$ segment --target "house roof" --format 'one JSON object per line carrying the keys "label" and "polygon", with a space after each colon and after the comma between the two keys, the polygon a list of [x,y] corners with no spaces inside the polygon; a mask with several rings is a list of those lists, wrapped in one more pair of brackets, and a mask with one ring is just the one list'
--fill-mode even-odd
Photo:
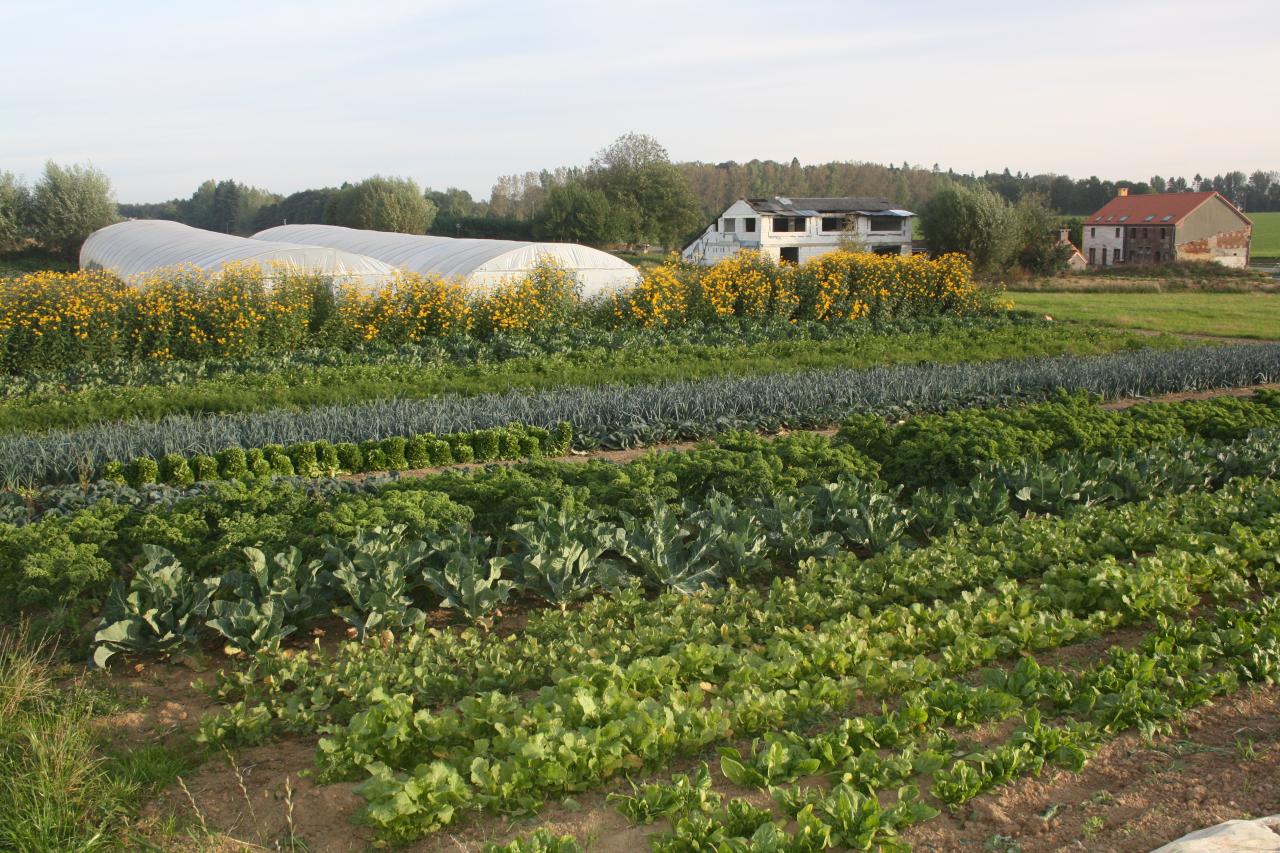
{"label": "house roof", "polygon": [[1224,197],[1219,192],[1204,192],[1127,195],[1115,197],[1094,214],[1086,219],[1086,223],[1092,225],[1133,225],[1137,224],[1160,225],[1177,225],[1191,213],[1212,198],[1217,198],[1248,224],[1248,219]]}
{"label": "house roof", "polygon": [[891,203],[888,199],[877,197],[848,197],[806,198],[777,196],[771,199],[746,199],[747,203],[758,213],[803,216],[812,216],[824,214],[851,213],[897,215],[912,215],[905,211],[894,210]]}

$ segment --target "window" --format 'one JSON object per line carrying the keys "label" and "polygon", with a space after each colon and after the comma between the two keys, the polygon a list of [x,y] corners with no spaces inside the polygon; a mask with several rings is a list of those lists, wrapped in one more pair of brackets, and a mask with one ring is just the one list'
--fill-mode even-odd
{"label": "window", "polygon": [[753,217],[743,219],[743,230],[747,233],[754,233],[756,230],[756,219]]}
{"label": "window", "polygon": [[1129,236],[1132,240],[1137,238],[1137,228],[1129,228]]}
{"label": "window", "polygon": [[838,216],[822,217],[822,232],[839,232],[844,231],[851,223],[844,217]]}
{"label": "window", "polygon": [[781,247],[779,251],[779,262],[785,264],[799,264],[799,246]]}
{"label": "window", "polygon": [[1113,263],[1117,264],[1122,262],[1122,248],[1116,247],[1113,254]]}
{"label": "window", "polygon": [[1162,261],[1161,251],[1157,250],[1154,253],[1154,261],[1158,263]]}
{"label": "window", "polygon": [[1088,251],[1089,251],[1089,264],[1093,266],[1096,262],[1096,251],[1095,247],[1090,247]]}
{"label": "window", "polygon": [[1142,236],[1145,240],[1149,235],[1148,234],[1148,229],[1144,227],[1142,230]]}
{"label": "window", "polygon": [[874,232],[886,233],[890,232],[894,233],[901,232],[902,228],[902,218],[891,216],[870,216],[870,232]]}
{"label": "window", "polygon": [[773,216],[773,231],[776,233],[803,233],[806,229],[806,217],[799,217]]}
{"label": "window", "polygon": [[1116,227],[1115,232],[1115,237],[1117,238],[1121,237],[1121,229]]}
{"label": "window", "polygon": [[879,255],[901,255],[901,245],[879,245],[872,248],[873,253]]}
{"label": "window", "polygon": [[1090,229],[1090,237],[1096,237],[1096,228],[1092,227]]}
{"label": "window", "polygon": [[1108,263],[1108,247],[1103,246],[1101,255],[1102,259],[1102,265],[1107,267]]}
{"label": "window", "polygon": [[724,218],[722,221],[722,231],[725,233],[731,233],[735,232],[736,223],[734,218]]}
{"label": "window", "polygon": [[1162,227],[1160,230],[1160,237],[1162,240],[1166,238],[1166,235],[1167,229]]}

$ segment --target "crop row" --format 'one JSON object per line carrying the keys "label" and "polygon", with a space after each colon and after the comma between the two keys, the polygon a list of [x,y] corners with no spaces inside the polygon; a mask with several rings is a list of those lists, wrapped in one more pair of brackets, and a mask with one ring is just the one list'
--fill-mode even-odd
{"label": "crop row", "polygon": [[[666,817],[674,828],[649,837],[654,851],[721,850],[814,851],[834,846],[856,849],[910,850],[898,833],[939,813],[919,798],[915,781],[932,775],[931,793],[940,804],[955,807],[984,791],[1054,765],[1078,771],[1104,740],[1134,726],[1150,733],[1195,706],[1246,683],[1273,683],[1280,675],[1280,601],[1272,595],[1243,611],[1221,609],[1212,620],[1162,621],[1135,651],[1112,650],[1106,658],[1081,672],[1039,666],[1033,658],[1023,658],[1011,670],[985,670],[978,685],[948,679],[904,695],[901,711],[845,719],[812,737],[781,730],[756,741],[746,759],[735,750],[722,750],[721,769],[732,782],[769,791],[783,817],[797,824],[790,833],[774,812],[737,800],[726,803],[713,788],[705,764],[696,776],[678,775],[669,783],[648,784],[610,798],[633,824]],[[1016,714],[1021,722],[1003,743],[967,751],[949,730]],[[817,773],[835,782],[830,790],[783,785]]]}
{"label": "crop row", "polygon": [[563,420],[573,424],[579,447],[620,447],[710,435],[734,428],[772,431],[834,423],[854,412],[916,412],[979,404],[1043,399],[1062,387],[1115,397],[1253,384],[1280,378],[1280,344],[1251,345],[960,365],[923,365],[851,370],[807,371],[785,375],[712,379],[651,385],[579,387],[529,394],[520,392],[423,400],[393,400],[319,408],[304,412],[280,411],[226,415],[172,416],[155,422],[127,421],[71,431],[0,436],[0,475],[7,484],[75,480],[111,460],[176,453],[209,455],[230,446],[250,447],[324,440],[336,443],[431,433],[467,431],[518,422],[550,429]]}
{"label": "crop row", "polygon": [[211,455],[186,456],[171,452],[158,460],[143,456],[126,463],[114,459],[104,464],[99,478],[140,488],[157,482],[179,487],[212,480],[278,476],[314,478],[339,474],[397,471],[463,463],[482,463],[563,455],[569,451],[572,435],[571,425],[562,422],[552,431],[510,423],[502,427],[441,435],[423,434],[351,443],[333,444],[324,440],[251,448],[229,447]]}
{"label": "crop row", "polygon": [[[430,395],[449,389],[427,381],[429,376],[457,371],[474,385],[486,375],[502,376],[508,366],[517,376],[535,366],[544,368],[574,365],[606,373],[645,361],[665,366],[670,374],[683,376],[701,361],[767,358],[811,360],[827,351],[846,359],[862,352],[865,364],[928,361],[987,360],[1021,345],[1036,355],[1069,351],[1098,352],[1151,345],[1177,347],[1178,339],[1145,337],[1101,327],[1051,323],[1024,314],[963,317],[914,318],[876,324],[783,323],[752,321],[624,330],[578,327],[533,334],[504,334],[487,341],[468,338],[450,338],[397,347],[370,347],[357,350],[311,349],[276,355],[211,358],[194,361],[94,361],[59,370],[28,371],[18,375],[0,375],[0,400],[38,402],[72,398],[86,392],[130,392],[143,388],[177,390],[211,383],[276,390],[275,376],[289,377],[289,384],[356,383],[366,386],[397,375],[409,377],[413,386],[427,383]],[[372,396],[405,396],[377,391]]]}
{"label": "crop row", "polygon": [[[419,708],[459,699],[474,691],[534,689],[546,683],[560,669],[600,660],[623,665],[639,657],[670,653],[673,640],[746,646],[767,641],[795,621],[813,625],[911,600],[918,594],[947,599],[971,585],[992,585],[1036,571],[1036,559],[1052,542],[1054,560],[1118,559],[1199,534],[1226,534],[1239,517],[1220,510],[1239,490],[1231,485],[1223,497],[1187,495],[1184,483],[1171,483],[1172,488],[1155,489],[1175,497],[1145,500],[1109,512],[1099,505],[1068,518],[1016,519],[1002,514],[984,519],[986,525],[954,528],[928,546],[904,552],[894,550],[831,573],[806,562],[796,577],[776,577],[767,590],[734,584],[690,598],[670,594],[647,600],[628,590],[591,600],[580,610],[532,615],[521,636],[497,642],[483,632],[418,632],[398,639],[390,649],[359,643],[342,647],[335,658],[320,654],[257,656],[250,667],[228,675],[220,696],[235,705],[222,727],[227,737],[255,740],[276,729],[310,731],[327,722],[345,719],[372,694],[406,693]],[[796,526],[816,539],[830,538],[804,514],[795,517]],[[267,684],[296,684],[296,691],[283,696]],[[1267,484],[1258,510],[1266,512],[1274,488]],[[777,549],[777,539],[766,540],[767,547]]]}
{"label": "crop row", "polygon": [[[713,490],[738,501],[794,492],[847,479],[874,482],[881,461],[892,471],[896,459],[923,458],[937,475],[930,489],[894,496],[895,482],[886,483],[875,505],[919,540],[964,519],[987,520],[1009,511],[1055,511],[1078,503],[1141,497],[1144,489],[1191,488],[1218,483],[1254,469],[1266,477],[1271,451],[1265,442],[1249,442],[1230,448],[1176,444],[1203,435],[1223,440],[1242,438],[1252,429],[1279,426],[1280,408],[1265,394],[1254,400],[1225,399],[1107,411],[1076,397],[1019,409],[967,410],[912,420],[891,428],[878,421],[855,421],[834,438],[802,433],[771,440],[748,434],[729,435],[720,444],[682,452],[653,454],[624,465],[539,461],[517,466],[359,484],[335,480],[205,483],[184,489],[100,484],[87,490],[63,488],[31,496],[10,495],[0,528],[0,575],[14,592],[11,604],[54,606],[89,602],[103,591],[120,568],[136,562],[146,544],[164,547],[199,577],[240,561],[243,547],[256,547],[271,555],[297,546],[308,561],[323,555],[326,537],[350,537],[360,530],[405,524],[418,539],[437,535],[452,525],[469,523],[477,535],[497,538],[534,512],[540,501],[555,507],[598,507],[604,521],[619,525],[623,515],[650,516],[655,502],[675,508],[685,499],[702,504]],[[1175,441],[1157,463],[1143,458],[1047,460],[1056,451],[1121,453]],[[972,461],[946,466],[934,457],[969,445]],[[1009,434],[1010,440],[975,443],[965,437],[987,429]],[[796,515],[796,507],[775,506],[768,511],[782,518]],[[978,463],[998,465],[979,476]]]}
{"label": "crop row", "polygon": [[1269,551],[1276,543],[1274,514],[1243,530],[1259,538],[1257,549],[1201,541],[1184,550],[1166,548],[1126,565],[1107,559],[1085,564],[1046,565],[1034,584],[1010,581],[987,590],[975,589],[951,602],[895,605],[874,614],[855,614],[809,630],[800,624],[759,647],[680,645],[670,655],[638,659],[624,667],[603,663],[577,666],[527,700],[512,694],[484,693],[439,710],[415,710],[409,696],[386,696],[343,726],[332,728],[321,742],[321,768],[328,777],[347,775],[361,767],[371,778],[359,789],[370,801],[366,816],[389,835],[408,838],[451,822],[464,807],[516,812],[537,808],[547,795],[591,789],[622,773],[659,766],[726,740],[806,725],[868,698],[886,698],[1025,649],[1054,647],[1163,612],[1182,612],[1211,590],[1218,604],[1247,597],[1253,583],[1268,588],[1277,582]]}

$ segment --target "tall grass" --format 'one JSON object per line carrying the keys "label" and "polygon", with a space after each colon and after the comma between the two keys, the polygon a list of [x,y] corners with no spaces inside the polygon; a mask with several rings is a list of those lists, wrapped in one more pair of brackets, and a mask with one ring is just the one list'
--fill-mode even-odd
{"label": "tall grass", "polygon": [[14,627],[0,632],[0,850],[29,851],[89,851],[121,849],[125,844],[128,819],[140,795],[179,769],[179,760],[160,747],[148,747],[117,761],[103,751],[100,737],[92,720],[110,708],[103,692],[61,684],[54,668],[55,649],[49,640],[35,635],[25,622]]}

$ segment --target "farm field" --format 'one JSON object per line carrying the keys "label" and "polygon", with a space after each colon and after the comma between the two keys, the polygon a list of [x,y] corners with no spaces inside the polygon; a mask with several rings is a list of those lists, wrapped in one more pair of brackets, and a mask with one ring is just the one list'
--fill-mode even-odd
{"label": "farm field", "polygon": [[1280,212],[1257,212],[1248,214],[1253,223],[1253,229],[1250,252],[1252,258],[1280,259]]}
{"label": "farm field", "polygon": [[1154,330],[1167,333],[1262,339],[1280,339],[1280,296],[1272,293],[1209,293],[1187,292],[1157,293],[1102,293],[1018,292],[1009,294],[1016,308],[1040,314],[1047,314],[1059,320],[1077,320],[1129,328]]}
{"label": "farm field", "polygon": [[[1273,789],[1280,737],[1272,718],[1280,669],[1280,343],[1223,345],[1008,314],[995,295],[977,293],[959,262],[850,260],[817,269],[656,270],[635,316],[565,302],[541,327],[319,348],[264,324],[257,352],[206,352],[224,343],[191,337],[160,359],[132,339],[113,342],[109,360],[42,314],[27,322],[63,339],[11,357],[0,395],[0,618],[0,686],[0,848],[574,851],[1015,849],[1148,849],[1222,815],[1262,808]],[[1228,753],[1236,759],[1235,787],[1189,792],[1177,808],[1144,808],[1182,783],[1171,754],[1212,780]],[[92,323],[152,327],[105,300]],[[399,332],[395,315],[381,309],[344,327]],[[686,322],[655,323],[680,284]],[[1164,778],[1157,786],[1127,758],[1145,749]],[[153,303],[105,282],[121,305]],[[79,279],[42,278],[53,291]]]}

